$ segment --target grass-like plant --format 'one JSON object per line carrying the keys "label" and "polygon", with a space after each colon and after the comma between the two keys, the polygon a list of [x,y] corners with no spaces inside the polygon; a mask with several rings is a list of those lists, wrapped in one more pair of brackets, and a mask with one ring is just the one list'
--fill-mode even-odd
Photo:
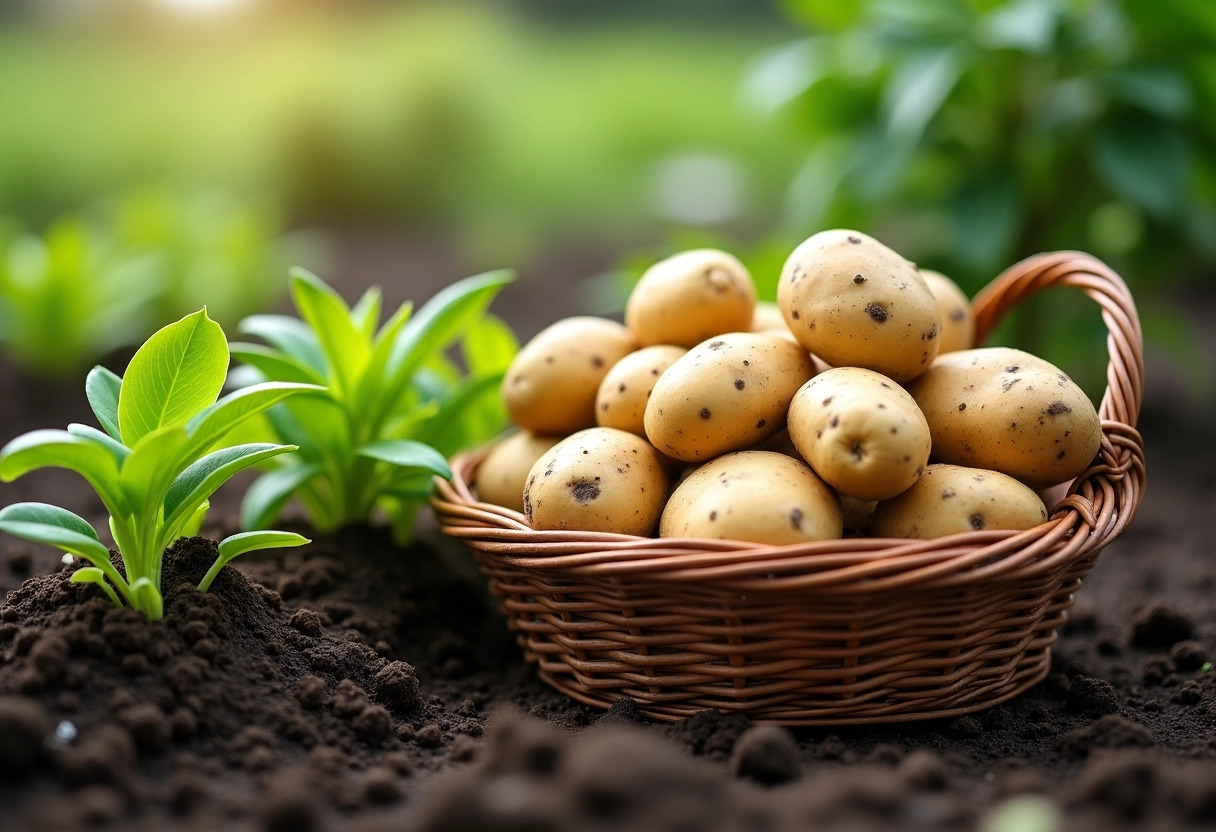
{"label": "grass-like plant", "polygon": [[[72,423],[66,430],[37,430],[16,438],[0,450],[0,480],[10,481],[36,468],[57,467],[73,470],[88,480],[110,514],[109,524],[126,576],[111,563],[110,553],[90,524],[69,510],[41,503],[17,503],[0,510],[0,530],[36,542],[51,545],[84,559],[92,565],[73,572],[72,582],[97,584],[117,606],[128,605],[154,620],[162,618],[161,569],[164,551],[179,537],[196,534],[213,492],[244,468],[296,449],[290,444],[255,443],[226,446],[222,441],[232,428],[289,397],[323,390],[314,384],[272,383],[248,387],[217,400],[227,373],[230,352],[222,328],[201,310],[154,333],[134,354],[123,377],[97,366],[86,377],[87,398],[103,430]],[[236,556],[255,549],[297,546],[309,542],[300,535],[275,530],[238,533],[220,541],[218,558],[198,586],[205,592],[221,568]]]}
{"label": "grass-like plant", "polygon": [[[431,492],[434,475],[451,476],[446,458],[456,450],[494,436],[506,424],[497,387],[518,346],[509,327],[485,311],[499,290],[513,279],[509,272],[499,271],[468,278],[444,288],[415,314],[407,302],[380,326],[382,300],[379,288],[370,288],[352,308],[320,278],[298,268],[293,273],[291,292],[301,319],[279,315],[255,315],[241,322],[242,331],[260,337],[267,344],[233,343],[232,354],[253,369],[258,380],[325,385],[326,393],[291,399],[267,411],[267,420],[276,440],[299,446],[299,453],[273,460],[274,469],[263,475],[247,492],[242,509],[242,526],[252,530],[272,523],[289,500],[297,497],[317,529],[327,531],[348,523],[369,522],[378,509],[389,518],[399,542],[411,537],[415,511]],[[466,372],[462,372],[444,352],[459,340]]]}

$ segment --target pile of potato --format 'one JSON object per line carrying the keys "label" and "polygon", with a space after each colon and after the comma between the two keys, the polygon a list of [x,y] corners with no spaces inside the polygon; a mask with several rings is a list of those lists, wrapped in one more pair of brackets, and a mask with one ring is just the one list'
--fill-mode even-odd
{"label": "pile of potato", "polygon": [[481,464],[475,482],[480,500],[520,510],[536,529],[565,529],[783,544],[864,534],[880,537],[927,538],[976,530],[1030,528],[1048,519],[1037,490],[1073,479],[1088,467],[1101,445],[1101,428],[1094,406],[1079,387],[1050,363],[1022,351],[1000,347],[971,349],[974,329],[967,297],[950,279],[917,267],[882,243],[855,230],[830,230],[813,235],[793,252],[782,270],[776,304],[757,303],[752,277],[736,258],[718,250],[691,250],[661,261],[646,271],[628,300],[624,324],[593,317],[573,317],[553,323],[524,346],[506,374],[501,394],[519,431],[495,445]]}

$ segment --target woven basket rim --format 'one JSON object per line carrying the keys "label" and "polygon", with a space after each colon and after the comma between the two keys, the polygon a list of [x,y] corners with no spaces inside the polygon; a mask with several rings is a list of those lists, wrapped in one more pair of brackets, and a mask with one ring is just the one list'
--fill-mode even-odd
{"label": "woven basket rim", "polygon": [[1094,463],[1070,485],[1066,496],[1054,506],[1048,522],[1027,530],[967,532],[929,540],[852,538],[773,546],[746,542],[685,538],[652,538],[621,534],[531,529],[521,513],[479,501],[470,488],[477,468],[493,443],[453,456],[451,482],[436,477],[436,492],[431,501],[444,532],[511,566],[559,577],[562,573],[627,580],[632,577],[654,582],[702,583],[742,592],[828,590],[862,594],[909,586],[963,586],[973,580],[1019,580],[1063,569],[1103,548],[1129,524],[1141,502],[1145,480],[1144,444],[1136,427],[1143,391],[1143,340],[1134,301],[1122,278],[1091,254],[1064,251],[1038,255],[1014,265],[980,292],[973,301],[977,343],[981,343],[1005,312],[1027,297],[1053,285],[1079,288],[1099,304],[1108,332],[1108,385],[1098,410],[1104,436]]}

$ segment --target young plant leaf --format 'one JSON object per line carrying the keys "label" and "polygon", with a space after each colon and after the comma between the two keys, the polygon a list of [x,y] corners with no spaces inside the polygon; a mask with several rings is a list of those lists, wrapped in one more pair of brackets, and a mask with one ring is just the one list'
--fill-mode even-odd
{"label": "young plant leaf", "polygon": [[0,481],[11,481],[32,470],[45,467],[59,467],[74,471],[84,477],[110,507],[119,503],[122,494],[118,487],[118,467],[111,452],[87,439],[59,430],[42,429],[25,434],[10,441],[0,452]]}
{"label": "young plant leaf", "polygon": [[187,441],[185,429],[178,425],[158,429],[144,436],[132,450],[120,472],[120,485],[130,507],[143,513],[155,515],[163,496],[179,467],[176,463]]}
{"label": "young plant leaf", "polygon": [[83,518],[65,509],[44,503],[24,502],[10,505],[0,511],[0,530],[33,542],[49,545],[84,558],[95,565],[100,562],[109,563],[109,551],[100,541],[95,530]]}
{"label": "young plant leaf", "polygon": [[350,310],[338,294],[318,278],[303,269],[292,269],[292,296],[301,315],[316,335],[327,360],[330,382],[343,392],[353,391],[368,356],[368,346],[352,320]]}
{"label": "young plant leaf", "polygon": [[282,382],[325,385],[324,370],[318,371],[305,363],[273,348],[261,345],[234,341],[230,346],[231,356],[258,370],[267,378]]}
{"label": "young plant leaf", "polygon": [[132,359],[124,376],[118,404],[118,418],[122,442],[132,447],[144,436],[159,428],[186,423],[194,415],[215,401],[222,388],[227,371],[228,359],[227,341],[221,328],[207,317],[204,309],[158,331],[141,346]]}
{"label": "young plant leaf", "polygon": [[86,377],[86,395],[90,406],[102,427],[114,440],[121,440],[118,416],[118,404],[123,379],[103,366],[95,366]]}
{"label": "young plant leaf", "polygon": [[319,341],[309,326],[299,319],[284,315],[261,314],[248,316],[238,324],[238,331],[261,338],[280,352],[302,362],[314,371],[319,379],[323,378],[328,366]]}
{"label": "young plant leaf", "polygon": [[234,558],[245,553],[262,549],[295,547],[307,544],[312,541],[296,533],[280,531],[257,530],[231,535],[219,543],[219,555],[198,586],[199,591],[206,592],[221,569]]}
{"label": "young plant leaf", "polygon": [[171,527],[184,522],[190,514],[220,486],[238,472],[269,458],[295,450],[297,446],[263,443],[252,443],[218,450],[208,454],[186,468],[171,484],[164,501],[165,526]]}
{"label": "young plant leaf", "polygon": [[[129,590],[132,606],[145,613],[150,620],[163,620],[163,598],[156,583],[150,577],[142,576],[131,583]],[[160,577],[157,573],[157,582]]]}
{"label": "young plant leaf", "polygon": [[114,456],[117,465],[121,466],[130,453],[129,449],[119,441],[114,439],[108,434],[91,426],[77,423],[68,424],[67,432],[72,435],[86,440],[106,449]]}
{"label": "young plant leaf", "polygon": [[498,317],[486,313],[482,318],[471,323],[461,340],[461,350],[470,374],[476,376],[485,376],[498,373],[504,373],[519,349],[519,343],[510,327]]}
{"label": "young plant leaf", "polygon": [[123,604],[114,590],[110,585],[101,569],[91,566],[77,569],[69,579],[71,583],[90,583],[99,586],[115,606],[121,608]]}
{"label": "young plant leaf", "polygon": [[294,492],[310,480],[322,473],[323,469],[321,465],[314,463],[302,465],[288,465],[264,474],[252,484],[246,493],[241,506],[241,526],[246,529],[261,529],[273,522]]}
{"label": "young plant leaf", "polygon": [[182,527],[180,534],[183,537],[193,537],[199,534],[201,527],[210,508],[210,501],[204,500],[198,507]]}
{"label": "young plant leaf", "polygon": [[362,445],[355,451],[356,455],[389,463],[403,469],[421,469],[449,479],[452,473],[447,461],[442,454],[423,442],[411,440],[383,440]]}
{"label": "young plant leaf", "polygon": [[364,339],[369,342],[375,337],[382,309],[382,293],[379,287],[374,286],[367,289],[352,309],[350,315],[351,321],[362,334]]}
{"label": "young plant leaf", "polygon": [[205,451],[225,434],[247,419],[298,393],[313,392],[324,392],[326,388],[318,385],[275,382],[269,382],[235,391],[216,402],[191,419],[186,426],[189,442],[186,452],[192,457]]}

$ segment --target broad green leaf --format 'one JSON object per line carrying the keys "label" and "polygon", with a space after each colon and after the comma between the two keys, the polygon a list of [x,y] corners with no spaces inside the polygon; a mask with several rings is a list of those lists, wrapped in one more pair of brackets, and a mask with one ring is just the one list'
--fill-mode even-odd
{"label": "broad green leaf", "polygon": [[245,317],[238,326],[238,331],[259,337],[281,352],[312,370],[319,380],[323,379],[328,367],[325,357],[315,333],[302,321],[291,316],[262,314]]}
{"label": "broad green leaf", "polygon": [[391,482],[384,493],[395,498],[408,501],[418,501],[427,499],[434,489],[433,474],[416,474],[407,474]]}
{"label": "broad green leaf", "polygon": [[118,411],[121,439],[127,446],[133,446],[144,436],[159,428],[186,423],[191,417],[214,402],[222,388],[227,371],[229,354],[226,339],[220,326],[208,318],[204,309],[154,333],[137,351],[127,368],[120,393]]}
{"label": "broad green leaf", "polygon": [[373,286],[365,291],[351,311],[350,315],[352,321],[358,330],[362,333],[365,340],[370,343],[375,337],[382,309],[382,293],[379,287]]}
{"label": "broad green leaf", "polygon": [[1095,165],[1103,181],[1117,195],[1159,217],[1176,216],[1181,208],[1186,190],[1187,145],[1183,134],[1174,125],[1158,120],[1142,119],[1105,123],[1099,128],[1091,148]]}
{"label": "broad green leaf", "polygon": [[87,374],[85,386],[88,402],[99,422],[106,432],[117,441],[121,439],[118,417],[118,408],[122,379],[113,372],[102,366],[96,366]]}
{"label": "broad green leaf", "polygon": [[117,440],[113,439],[110,435],[91,426],[77,423],[70,423],[67,429],[68,433],[91,442],[110,451],[114,457],[117,465],[121,466],[130,453],[130,449]]}
{"label": "broad green leaf", "polygon": [[355,450],[356,455],[385,462],[398,467],[408,469],[422,469],[446,478],[451,478],[451,471],[446,459],[438,451],[421,441],[404,440],[384,440],[366,444]]}
{"label": "broad green leaf", "polygon": [[863,0],[782,0],[781,5],[787,12],[808,22],[816,29],[835,31],[847,29],[860,20],[865,5]]}
{"label": "broad green leaf", "polygon": [[891,134],[910,140],[918,140],[925,128],[936,116],[961,76],[965,66],[958,53],[952,49],[941,49],[911,56],[897,67],[885,90],[883,103],[887,129]]}
{"label": "broad green leaf", "polygon": [[290,465],[264,474],[249,488],[244,497],[241,508],[241,527],[247,529],[259,529],[274,521],[284,506],[296,490],[309,480],[321,473],[323,469],[319,464],[312,463],[304,465]]}
{"label": "broad green leaf", "polygon": [[191,459],[204,452],[233,428],[247,419],[298,393],[323,393],[327,388],[317,385],[269,382],[238,390],[224,397],[190,420],[186,427],[189,440],[186,450],[187,459]]}
{"label": "broad green leaf", "polygon": [[[505,371],[488,376],[468,379],[457,388],[447,401],[441,403],[438,413],[415,434],[418,440],[441,451],[450,449],[453,453],[464,443],[460,437],[468,427],[466,423],[469,413],[487,400],[500,404],[499,390]],[[501,425],[484,425],[483,435],[491,435],[501,429]],[[502,412],[505,418],[505,407]]]}
{"label": "broad green leaf", "polygon": [[238,472],[269,458],[295,450],[297,446],[255,443],[216,450],[189,466],[172,482],[164,501],[165,526],[171,528],[183,523],[188,515],[193,513],[201,502],[207,499],[225,482]]}
{"label": "broad green leaf", "polygon": [[982,43],[992,49],[1010,48],[1033,54],[1044,54],[1050,50],[1055,39],[1061,16],[1065,7],[1055,0],[1014,0],[987,14],[978,22],[977,34]]}
{"label": "broad green leaf", "polygon": [[761,55],[746,73],[741,96],[751,111],[762,117],[770,116],[806,92],[822,75],[829,67],[821,52],[820,40],[816,38],[807,38],[775,48]]}
{"label": "broad green leaf", "polygon": [[115,606],[122,607],[123,605],[117,594],[106,579],[105,574],[100,568],[90,566],[77,569],[70,578],[70,583],[90,583],[99,586]]}
{"label": "broad green leaf", "polygon": [[1112,94],[1147,111],[1166,118],[1182,118],[1191,110],[1193,95],[1187,78],[1180,69],[1165,64],[1157,65],[1140,64],[1118,68],[1105,78],[1105,84]]}
{"label": "broad green leaf", "polygon": [[74,471],[84,477],[106,502],[108,508],[120,503],[121,493],[118,488],[118,466],[111,452],[87,439],[75,436],[65,431],[44,429],[31,432],[13,439],[0,452],[0,481],[11,481],[32,470],[47,467],[59,467]]}
{"label": "broad green leaf", "polygon": [[210,501],[204,500],[185,523],[180,532],[181,537],[192,537],[196,536],[200,533],[201,527],[210,508]]}
{"label": "broad green leaf", "polygon": [[175,425],[158,429],[144,436],[135,446],[120,470],[120,485],[131,509],[139,516],[154,517],[168,487],[180,470],[179,461],[187,441],[186,431],[181,425]]}
{"label": "broad green leaf", "polygon": [[295,359],[276,349],[258,344],[235,342],[230,345],[231,356],[260,371],[269,380],[280,382],[322,385],[326,383],[323,375],[304,363]]}
{"label": "broad green leaf", "polygon": [[364,337],[352,320],[350,310],[335,291],[317,277],[302,269],[292,269],[292,295],[299,313],[316,335],[329,365],[329,379],[337,391],[338,396],[351,395],[370,353],[369,339]]}
{"label": "broad green leaf", "polygon": [[411,318],[396,340],[387,367],[388,377],[387,390],[399,390],[428,357],[445,349],[476,317],[480,316],[499,291],[513,280],[513,272],[500,270],[460,280],[440,291]]}
{"label": "broad green leaf", "polygon": [[469,374],[475,376],[484,376],[505,372],[519,349],[519,343],[510,327],[498,317],[487,313],[470,325],[465,333],[461,343],[462,351]]}
{"label": "broad green leaf", "polygon": [[959,258],[974,269],[993,271],[1008,261],[1019,230],[1019,222],[1023,216],[1021,199],[1015,181],[1008,174],[997,174],[971,182],[957,195],[952,206],[955,234],[953,250]]}
{"label": "broad green leaf", "polygon": [[52,546],[81,557],[96,565],[100,562],[109,563],[109,551],[99,540],[96,532],[83,518],[65,509],[42,503],[25,502],[14,504],[0,510],[0,530],[27,540]]}
{"label": "broad green leaf", "polygon": [[224,566],[234,558],[251,551],[266,549],[295,547],[308,544],[311,540],[295,533],[271,530],[254,530],[231,535],[220,542],[218,548],[218,557],[198,586],[199,592],[207,592],[215,577]]}

